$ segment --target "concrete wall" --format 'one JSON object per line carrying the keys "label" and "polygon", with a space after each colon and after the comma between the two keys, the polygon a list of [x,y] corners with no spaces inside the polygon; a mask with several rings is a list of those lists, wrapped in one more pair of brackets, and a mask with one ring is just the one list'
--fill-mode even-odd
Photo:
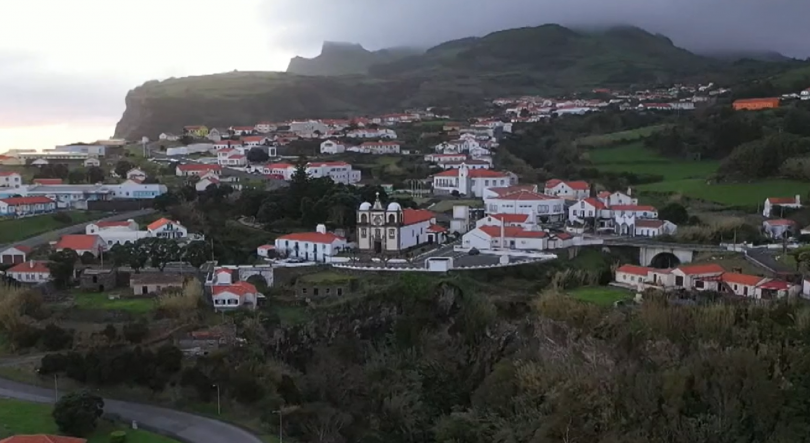
{"label": "concrete wall", "polygon": [[682,263],[688,263],[692,262],[694,255],[694,251],[675,247],[661,247],[656,246],[652,247],[639,247],[639,262],[641,266],[650,266],[655,257],[660,254],[669,253],[673,254]]}

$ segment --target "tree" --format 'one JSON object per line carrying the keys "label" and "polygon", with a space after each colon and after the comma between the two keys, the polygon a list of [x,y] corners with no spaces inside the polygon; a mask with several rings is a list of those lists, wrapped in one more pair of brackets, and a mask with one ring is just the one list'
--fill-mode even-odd
{"label": "tree", "polygon": [[269,161],[269,156],[267,152],[263,149],[254,147],[249,150],[246,157],[249,162],[254,163],[263,163]]}
{"label": "tree", "polygon": [[104,402],[102,398],[85,391],[81,391],[68,394],[60,398],[55,405],[52,414],[55,422],[62,433],[77,437],[83,437],[88,435],[94,431],[96,427],[98,419],[102,416],[104,407]]}
{"label": "tree", "polygon": [[92,184],[99,183],[103,183],[105,179],[105,174],[104,170],[96,166],[92,166],[86,169],[86,176],[87,182]]}
{"label": "tree", "polygon": [[677,225],[686,224],[690,218],[686,208],[682,205],[676,202],[672,202],[663,207],[659,212],[659,219],[669,221]]}
{"label": "tree", "polygon": [[68,182],[71,184],[80,184],[85,183],[86,177],[85,172],[79,169],[74,169],[69,172],[68,177]]}
{"label": "tree", "polygon": [[170,207],[176,205],[180,203],[180,197],[174,192],[170,191],[153,198],[153,207],[159,211],[164,212]]}
{"label": "tree", "polygon": [[77,253],[71,249],[66,249],[54,253],[49,256],[49,262],[47,265],[50,271],[52,279],[55,285],[60,288],[67,288],[73,279],[75,264],[79,257]]}
{"label": "tree", "polygon": [[121,160],[116,163],[114,170],[115,174],[120,177],[125,178],[128,171],[132,169],[133,165],[129,161]]}
{"label": "tree", "polygon": [[203,241],[195,241],[187,244],[182,253],[182,259],[198,269],[201,266],[211,258],[211,252],[210,243]]}
{"label": "tree", "polygon": [[122,331],[124,338],[128,341],[132,343],[139,343],[143,341],[148,335],[149,331],[147,324],[142,321],[130,323],[124,325]]}
{"label": "tree", "polygon": [[59,327],[53,324],[50,324],[44,328],[41,339],[42,339],[42,344],[47,351],[58,351],[70,347],[73,342],[73,332]]}

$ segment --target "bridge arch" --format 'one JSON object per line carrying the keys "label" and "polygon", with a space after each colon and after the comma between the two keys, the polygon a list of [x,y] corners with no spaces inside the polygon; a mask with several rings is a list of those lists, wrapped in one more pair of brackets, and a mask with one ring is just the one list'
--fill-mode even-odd
{"label": "bridge arch", "polygon": [[677,256],[671,252],[660,252],[654,256],[650,262],[650,267],[661,269],[673,268],[678,266],[681,264],[681,260]]}

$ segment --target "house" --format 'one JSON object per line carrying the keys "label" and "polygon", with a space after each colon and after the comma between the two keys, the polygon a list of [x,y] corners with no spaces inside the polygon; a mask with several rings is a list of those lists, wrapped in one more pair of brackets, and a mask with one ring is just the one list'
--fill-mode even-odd
{"label": "house", "polygon": [[321,143],[320,148],[320,154],[339,154],[345,152],[346,148],[344,145],[335,140],[326,140]]}
{"label": "house", "polygon": [[574,242],[575,238],[572,234],[566,232],[552,233],[547,241],[547,249],[565,249],[574,246]]}
{"label": "house", "polygon": [[448,162],[442,163],[438,165],[444,169],[460,169],[461,167],[465,167],[469,169],[490,169],[491,165],[489,161],[483,160],[468,159],[461,162]]}
{"label": "house", "polygon": [[[335,183],[352,184],[358,183],[361,179],[361,170],[353,170],[352,165],[345,162],[311,162],[306,165],[306,171],[309,176],[314,178],[327,177],[331,178]],[[291,178],[295,168],[293,167],[293,171],[288,174]]]}
{"label": "house", "polygon": [[427,162],[436,163],[440,165],[440,166],[445,163],[459,163],[463,162],[468,159],[466,154],[438,154],[433,153],[425,155],[424,160]]}
{"label": "house", "polygon": [[113,289],[117,287],[117,270],[114,268],[85,268],[79,277],[79,286],[83,291],[102,292]]}
{"label": "house", "polygon": [[590,185],[584,181],[565,181],[557,179],[553,179],[546,182],[545,184],[543,193],[547,195],[558,196],[568,199],[573,199],[578,200],[586,198],[590,196]]}
{"label": "house", "polygon": [[200,176],[210,172],[218,175],[221,174],[222,168],[220,165],[201,164],[193,163],[188,164],[184,164],[176,166],[176,175],[181,177],[196,176]]}
{"label": "house", "polygon": [[795,221],[784,219],[778,219],[776,220],[765,220],[762,225],[763,226],[763,230],[766,236],[773,239],[782,239],[787,238],[793,235],[797,226]]}
{"label": "house", "polygon": [[222,140],[223,136],[227,136],[231,135],[226,131],[222,131],[216,128],[211,128],[206,136],[207,139],[214,142],[218,142]]}
{"label": "house", "polygon": [[131,180],[136,180],[141,181],[145,180],[148,176],[144,171],[138,168],[133,168],[126,172],[126,179]]}
{"label": "house", "polygon": [[597,228],[604,228],[609,227],[609,223],[605,222],[611,218],[611,212],[607,205],[598,199],[589,197],[581,200],[568,208],[568,221],[583,223],[589,219],[595,219]]}
{"label": "house", "polygon": [[181,138],[179,136],[169,133],[161,133],[158,138],[162,141],[177,141]]}
{"label": "house", "polygon": [[199,180],[195,185],[195,189],[199,192],[203,192],[207,190],[209,186],[213,185],[218,186],[220,183],[220,179],[215,176],[205,176]]}
{"label": "house", "polygon": [[277,129],[277,125],[273,123],[269,122],[261,122],[257,124],[256,124],[254,128],[256,132],[263,134],[270,133],[268,132],[274,131]]}
{"label": "house", "polygon": [[378,196],[373,205],[368,202],[362,203],[357,212],[357,227],[358,249],[379,254],[381,253],[398,254],[411,248],[426,244],[440,244],[444,242],[446,230],[436,224],[436,215],[432,211],[412,209],[403,209],[397,202],[391,202],[384,208]]}
{"label": "house", "polygon": [[0,199],[0,216],[8,216],[19,217],[40,214],[51,213],[56,210],[56,202],[48,197],[40,196],[29,196],[25,197],[15,197]]}
{"label": "house", "polygon": [[212,299],[215,310],[236,309],[240,308],[255,309],[257,305],[258,300],[261,295],[253,284],[243,281],[239,281],[228,284],[217,284],[212,287]]}
{"label": "house", "polygon": [[0,262],[4,265],[21,263],[26,261],[27,256],[31,251],[33,249],[27,246],[19,245],[9,247],[1,252],[0,253]]}
{"label": "house", "polygon": [[55,244],[54,249],[57,251],[61,251],[66,249],[70,249],[74,251],[80,256],[85,253],[89,253],[96,257],[97,257],[107,249],[106,244],[99,235],[63,235],[59,241]]}
{"label": "house", "polygon": [[641,284],[649,283],[648,279],[648,275],[652,268],[627,264],[619,267],[615,272],[614,281],[623,285],[634,288],[638,288]]}
{"label": "house", "polygon": [[50,280],[51,274],[46,261],[29,261],[17,264],[6,271],[6,275],[22,283],[41,283]]}
{"label": "house", "polygon": [[227,139],[226,140],[222,140],[213,144],[213,148],[218,151],[225,149],[238,149],[243,147],[240,141]]}
{"label": "house", "polygon": [[[800,208],[802,207],[800,194],[792,198],[772,197],[767,198],[764,203],[762,215],[767,218],[771,216],[774,211],[775,207]],[[773,214],[775,216],[783,217],[784,215],[780,209],[778,214]]]}
{"label": "house", "polygon": [[241,137],[242,136],[251,135],[255,132],[255,127],[253,126],[233,126],[229,128],[235,136]]}
{"label": "house", "polygon": [[7,188],[19,188],[22,184],[22,179],[20,174],[16,172],[10,171],[0,171],[0,187]]}
{"label": "house", "polygon": [[83,166],[86,167],[99,167],[101,166],[101,162],[98,158],[90,157],[92,158],[88,158],[83,161]]}
{"label": "house", "polygon": [[178,222],[166,218],[162,218],[146,226],[150,236],[160,238],[179,239],[188,237],[187,228],[182,225]]}
{"label": "house", "polygon": [[146,238],[150,236],[149,231],[140,231],[137,223],[132,219],[127,221],[102,221],[86,225],[85,230],[85,235],[96,235],[100,237],[109,248],[117,244],[133,243],[142,238]]}
{"label": "house", "polygon": [[780,99],[777,97],[772,97],[768,98],[761,98],[743,99],[735,100],[732,105],[735,111],[744,110],[757,110],[777,108],[780,106]]}
{"label": "house", "polygon": [[182,289],[185,283],[185,276],[178,274],[151,272],[144,272],[136,274],[131,274],[129,287],[132,289],[134,295],[139,295],[158,294],[165,289],[172,288]]}
{"label": "house", "polygon": [[360,146],[361,151],[365,153],[375,154],[379,155],[386,154],[399,154],[401,147],[399,143],[395,142],[363,142]]}
{"label": "house", "polygon": [[258,135],[260,136],[245,136],[241,138],[242,145],[246,148],[250,148],[268,145],[271,141],[270,139],[264,136]]}
{"label": "house", "polygon": [[507,172],[503,172],[486,169],[471,169],[462,165],[460,168],[447,170],[437,174],[433,175],[433,193],[439,195],[444,195],[456,193],[460,195],[482,197],[485,189],[492,188],[499,188],[508,187],[517,184],[517,178],[514,174]]}
{"label": "house", "polygon": [[188,126],[183,127],[183,133],[193,137],[203,138],[206,137],[209,131],[207,127],[200,125],[192,125]]}
{"label": "house", "polygon": [[113,199],[152,199],[167,192],[167,186],[162,184],[144,184],[136,179],[130,179],[118,185],[110,185],[103,188],[109,192]]}
{"label": "house", "polygon": [[275,249],[279,255],[285,256],[291,258],[299,258],[309,261],[325,263],[331,261],[331,257],[335,255],[346,248],[348,244],[345,238],[326,232],[326,226],[321,224],[316,227],[316,232],[300,233],[294,233],[285,235],[277,238],[274,243]]}
{"label": "house", "polygon": [[486,213],[491,214],[516,214],[531,215],[533,223],[548,223],[563,222],[565,218],[565,202],[563,198],[550,196],[525,189],[519,187],[493,188],[487,189],[483,197]]}
{"label": "house", "polygon": [[271,256],[275,254],[275,246],[271,245],[262,245],[258,247],[257,248],[257,254],[259,257],[266,258],[271,258]]}
{"label": "house", "polygon": [[247,159],[243,149],[222,149],[217,151],[217,161],[219,165],[223,166],[227,166],[238,167],[247,165]]}
{"label": "house", "polygon": [[38,434],[36,435],[19,435],[6,438],[0,441],[0,443],[86,443],[87,439],[52,435]]}
{"label": "house", "polygon": [[719,264],[698,264],[694,265],[681,266],[671,271],[673,278],[672,285],[678,288],[701,290],[712,289],[711,280],[718,280],[725,271]]}
{"label": "house", "polygon": [[756,298],[760,298],[759,286],[769,280],[763,277],[736,273],[724,272],[721,277],[721,281],[726,284],[726,289],[730,291],[734,294],[740,296]]}
{"label": "house", "polygon": [[637,205],[639,199],[632,197],[632,191],[629,187],[625,193],[620,191],[616,191],[612,193],[605,191],[599,193],[597,197],[601,202],[608,206],[621,205]]}
{"label": "house", "polygon": [[487,226],[495,226],[520,227],[526,229],[532,229],[537,225],[531,214],[491,214],[476,221],[475,225],[476,227]]}
{"label": "house", "polygon": [[677,229],[677,225],[665,220],[643,219],[637,220],[633,226],[633,236],[639,237],[656,237],[664,235],[673,235]]}
{"label": "house", "polygon": [[479,250],[509,249],[522,250],[542,250],[547,249],[548,233],[543,231],[531,230],[527,230],[521,227],[505,226],[489,226],[485,225],[476,228],[468,232],[462,236],[462,246],[466,248],[475,248]]}

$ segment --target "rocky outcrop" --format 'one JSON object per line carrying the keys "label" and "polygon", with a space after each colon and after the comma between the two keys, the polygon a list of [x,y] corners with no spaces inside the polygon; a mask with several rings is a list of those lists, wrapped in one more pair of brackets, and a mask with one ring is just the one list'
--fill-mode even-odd
{"label": "rocky outcrop", "polygon": [[357,74],[366,74],[372,65],[393,62],[411,55],[417,55],[424,51],[407,48],[393,48],[376,51],[368,51],[358,44],[326,41],[322,47],[321,54],[313,58],[295,57],[291,59],[286,72],[299,75],[318,76],[333,76]]}

